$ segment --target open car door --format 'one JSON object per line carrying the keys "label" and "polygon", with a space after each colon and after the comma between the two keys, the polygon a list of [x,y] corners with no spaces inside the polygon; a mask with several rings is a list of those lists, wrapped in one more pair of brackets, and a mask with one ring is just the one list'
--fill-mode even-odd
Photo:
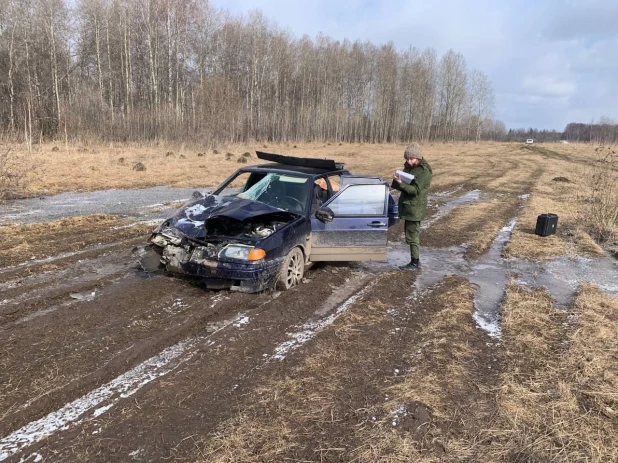
{"label": "open car door", "polygon": [[346,176],[341,176],[341,190],[320,208],[311,219],[312,226],[310,260],[315,262],[320,261],[362,261],[385,260],[388,228],[388,209],[389,189],[388,184],[381,179],[374,177],[365,177],[355,176],[346,182]]}

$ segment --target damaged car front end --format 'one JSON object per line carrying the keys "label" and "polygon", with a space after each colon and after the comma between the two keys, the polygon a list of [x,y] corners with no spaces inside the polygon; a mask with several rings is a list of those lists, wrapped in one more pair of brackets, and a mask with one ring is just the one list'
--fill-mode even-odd
{"label": "damaged car front end", "polygon": [[[271,204],[266,203],[273,188],[280,183],[309,184],[309,178],[294,178],[288,175],[270,173],[263,175],[254,175],[251,183],[231,194],[203,194],[195,192],[192,200],[181,208],[177,214],[163,222],[151,235],[148,253],[143,253],[141,261],[143,269],[150,271],[161,268],[173,273],[199,278],[202,284],[211,289],[230,289],[243,292],[256,292],[275,286],[285,257],[291,248],[304,246],[303,237],[310,233],[310,225],[301,212],[305,207],[302,197],[293,197],[288,192],[288,198],[281,201],[281,196],[272,198]],[[297,211],[282,209],[282,203],[296,207]],[[219,191],[226,190],[225,185]]]}

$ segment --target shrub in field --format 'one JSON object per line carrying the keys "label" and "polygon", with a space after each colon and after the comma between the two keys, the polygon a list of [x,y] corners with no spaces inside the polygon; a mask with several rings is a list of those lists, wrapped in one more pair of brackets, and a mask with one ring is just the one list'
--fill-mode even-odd
{"label": "shrub in field", "polygon": [[611,154],[599,158],[594,162],[590,171],[586,176],[589,192],[580,200],[580,218],[590,234],[600,242],[605,242],[618,239],[618,155]]}
{"label": "shrub in field", "polygon": [[25,159],[19,157],[10,149],[0,153],[0,199],[10,199],[22,195],[26,185],[28,173],[33,169]]}
{"label": "shrub in field", "polygon": [[132,169],[135,171],[141,172],[142,171],[146,171],[146,168],[144,164],[140,162],[137,162],[133,167]]}

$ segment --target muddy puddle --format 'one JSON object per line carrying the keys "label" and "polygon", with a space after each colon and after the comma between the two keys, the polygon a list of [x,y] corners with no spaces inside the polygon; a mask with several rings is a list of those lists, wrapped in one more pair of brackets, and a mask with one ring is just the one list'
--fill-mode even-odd
{"label": "muddy puddle", "polygon": [[[504,298],[507,283],[512,279],[517,283],[534,287],[545,287],[559,307],[567,307],[582,282],[591,282],[610,295],[618,298],[618,261],[608,256],[593,259],[581,257],[570,258],[565,256],[544,262],[533,262],[522,259],[506,259],[502,257],[502,250],[509,240],[516,225],[516,220],[512,219],[509,224],[502,228],[493,242],[488,252],[476,260],[469,261],[465,256],[466,245],[440,249],[432,249],[421,246],[421,270],[418,274],[415,290],[411,297],[413,299],[433,285],[450,275],[458,275],[468,279],[476,289],[475,303],[476,311],[474,315],[477,325],[494,338],[501,337],[499,309]],[[387,249],[387,262],[360,263],[361,267],[377,271],[389,270],[406,264],[410,261],[408,245],[400,242],[391,242]],[[473,190],[456,198],[440,197],[443,201],[437,214],[432,217],[427,226],[449,213],[454,207],[472,202],[484,200],[481,191]]]}
{"label": "muddy puddle", "polygon": [[[0,204],[0,226],[11,223],[22,224],[50,221],[65,218],[95,214],[106,214],[133,217],[138,220],[151,219],[162,219],[168,217],[175,209],[170,202],[186,202],[196,189],[178,188],[161,186],[152,188],[129,190],[115,189],[81,193],[73,192],[14,201]],[[204,192],[213,187],[203,187],[196,190]]]}

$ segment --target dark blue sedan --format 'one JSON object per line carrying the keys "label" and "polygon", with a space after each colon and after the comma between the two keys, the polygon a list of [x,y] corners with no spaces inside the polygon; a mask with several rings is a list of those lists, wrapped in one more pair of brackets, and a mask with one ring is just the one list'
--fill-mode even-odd
{"label": "dark blue sedan", "polygon": [[271,163],[239,169],[210,194],[194,193],[194,197],[177,214],[163,222],[153,233],[149,241],[150,252],[144,262],[149,261],[170,272],[198,277],[208,288],[219,289],[227,288],[244,292],[256,292],[268,288],[288,289],[297,285],[303,278],[305,266],[313,262],[385,260],[388,227],[396,222],[398,212],[387,183],[377,176],[356,176],[332,160],[301,158],[258,152],[258,157]]}

